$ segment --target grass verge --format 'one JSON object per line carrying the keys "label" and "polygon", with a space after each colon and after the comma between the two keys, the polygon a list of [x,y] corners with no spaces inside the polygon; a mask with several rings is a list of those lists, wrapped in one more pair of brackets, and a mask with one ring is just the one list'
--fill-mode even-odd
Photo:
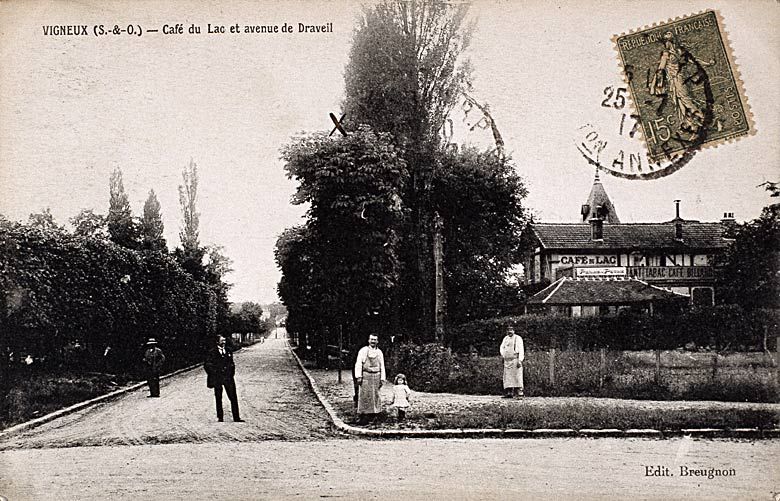
{"label": "grass verge", "polygon": [[[388,406],[368,427],[374,429],[526,429],[566,428],[571,429],[654,429],[664,431],[698,428],[736,429],[736,428],[780,429],[780,405],[769,403],[747,403],[679,401],[626,400],[586,397],[528,397],[523,400],[504,400],[494,396],[415,392],[412,396],[412,405],[404,422],[398,424],[393,407]],[[352,382],[347,372],[341,384],[337,382],[335,371],[312,369],[310,373],[336,412],[347,424],[358,425],[353,403]],[[388,402],[391,396],[391,385],[385,385],[380,392],[383,401]]]}
{"label": "grass verge", "polygon": [[110,375],[104,374],[77,375],[68,373],[52,375],[34,373],[29,375],[23,379],[18,377],[11,381],[11,388],[5,396],[0,399],[0,430],[49,413],[54,411],[113,391],[118,388],[118,383],[112,380]]}
{"label": "grass verge", "polygon": [[497,403],[463,409],[458,412],[440,415],[428,420],[427,427],[434,429],[461,428],[537,429],[544,428],[597,429],[655,429],[665,431],[674,431],[693,428],[719,428],[724,429],[747,428],[774,429],[780,424],[778,413],[767,410],[751,409],[734,409],[726,411],[715,411],[708,409],[656,409],[613,407],[577,402],[561,402],[539,407],[519,405],[505,405]]}

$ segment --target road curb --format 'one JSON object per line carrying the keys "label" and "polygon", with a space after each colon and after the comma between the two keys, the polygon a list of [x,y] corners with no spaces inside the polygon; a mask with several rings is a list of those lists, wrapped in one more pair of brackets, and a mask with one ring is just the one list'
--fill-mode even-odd
{"label": "road curb", "polygon": [[[147,382],[140,382],[129,386],[70,406],[29,421],[15,425],[0,431],[0,439],[6,438],[12,435],[41,425],[56,419],[70,414],[99,403],[105,402],[141,388],[147,386]],[[202,363],[198,363],[175,371],[160,377],[161,380],[167,379],[182,373],[190,371],[202,365]]]}
{"label": "road curb", "polygon": [[515,429],[448,429],[426,430],[378,430],[355,427],[344,422],[338,415],[298,356],[286,340],[286,345],[292,354],[318,400],[328,414],[335,428],[348,434],[363,437],[394,439],[403,438],[568,438],[576,437],[585,438],[667,438],[677,436],[687,436],[703,438],[780,438],[780,429],[741,428],[737,429],[713,429],[709,428],[697,429],[667,430],[663,431],[654,429],[629,429],[625,430],[615,429],[537,429],[533,430]]}

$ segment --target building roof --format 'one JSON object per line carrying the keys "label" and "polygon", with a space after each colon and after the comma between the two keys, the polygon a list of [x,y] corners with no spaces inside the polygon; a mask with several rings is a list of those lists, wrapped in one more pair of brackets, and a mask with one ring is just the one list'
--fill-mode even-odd
{"label": "building roof", "polygon": [[617,305],[669,301],[687,299],[688,296],[677,294],[636,279],[578,279],[567,277],[562,277],[529,299],[527,304],[560,305]]}
{"label": "building roof", "polygon": [[603,224],[603,240],[591,240],[591,226],[577,223],[544,223],[532,225],[532,230],[542,246],[547,249],[626,249],[720,249],[728,246],[728,239],[723,237],[724,229],[722,223],[704,223],[697,221],[679,220],[682,225],[682,240],[675,239],[675,222],[655,223]]}
{"label": "building roof", "polygon": [[[582,212],[582,223],[588,223],[590,219],[597,218],[604,219],[605,222],[613,224],[619,224],[620,222],[615,209],[604,188],[600,180],[598,169],[596,172],[594,182],[587,200]],[[601,208],[600,212],[596,211]]]}

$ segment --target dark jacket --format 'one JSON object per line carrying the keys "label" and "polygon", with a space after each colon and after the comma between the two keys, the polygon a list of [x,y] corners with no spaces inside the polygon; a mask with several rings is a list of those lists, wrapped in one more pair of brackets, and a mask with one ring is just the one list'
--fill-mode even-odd
{"label": "dark jacket", "polygon": [[161,373],[162,367],[165,361],[165,357],[161,349],[155,346],[152,346],[145,351],[144,360],[147,367],[147,372],[151,375],[158,375]]}
{"label": "dark jacket", "polygon": [[225,355],[221,355],[217,346],[215,346],[208,351],[204,365],[207,375],[207,387],[212,388],[217,385],[221,385],[233,378],[235,374],[235,367],[232,350],[227,345],[224,347]]}

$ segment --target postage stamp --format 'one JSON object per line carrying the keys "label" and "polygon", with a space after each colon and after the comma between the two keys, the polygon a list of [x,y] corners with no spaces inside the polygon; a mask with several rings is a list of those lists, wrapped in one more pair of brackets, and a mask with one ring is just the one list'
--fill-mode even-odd
{"label": "postage stamp", "polygon": [[714,146],[755,132],[752,116],[719,12],[710,10],[613,37],[621,62],[625,81],[628,87],[635,115],[650,159],[657,162],[662,161],[672,169],[698,149]]}

